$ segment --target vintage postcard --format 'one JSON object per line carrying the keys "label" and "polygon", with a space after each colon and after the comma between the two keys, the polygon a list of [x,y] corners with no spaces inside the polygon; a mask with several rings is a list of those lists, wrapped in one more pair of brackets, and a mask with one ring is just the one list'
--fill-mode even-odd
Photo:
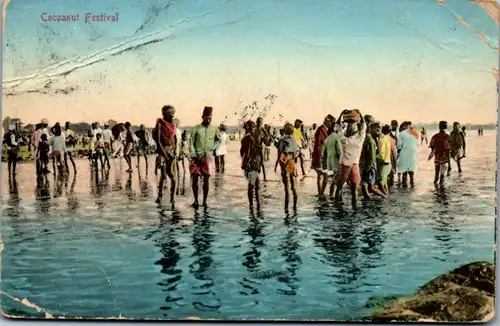
{"label": "vintage postcard", "polygon": [[495,229],[499,28],[499,6],[495,0],[254,0],[64,0],[2,0],[2,102],[1,313],[8,318],[162,320],[234,320],[454,322],[489,321],[494,317],[495,283]]}

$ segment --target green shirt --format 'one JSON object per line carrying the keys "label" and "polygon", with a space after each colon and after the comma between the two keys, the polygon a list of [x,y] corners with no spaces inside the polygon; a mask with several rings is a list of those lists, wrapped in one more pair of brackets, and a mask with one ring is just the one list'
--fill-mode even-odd
{"label": "green shirt", "polygon": [[342,151],[342,145],[340,137],[337,133],[333,132],[326,139],[323,144],[322,160],[323,160],[322,164],[324,169],[335,172],[339,171],[339,162]]}
{"label": "green shirt", "polygon": [[369,134],[367,134],[365,140],[363,144],[362,153],[360,161],[360,167],[363,171],[364,170],[371,168],[375,168],[377,167],[377,163],[376,159],[377,153],[376,143],[372,136]]}
{"label": "green shirt", "polygon": [[190,157],[202,158],[204,155],[209,157],[213,156],[214,151],[218,146],[220,139],[220,132],[218,128],[212,125],[204,126],[203,124],[199,124],[193,128],[191,135],[190,150]]}

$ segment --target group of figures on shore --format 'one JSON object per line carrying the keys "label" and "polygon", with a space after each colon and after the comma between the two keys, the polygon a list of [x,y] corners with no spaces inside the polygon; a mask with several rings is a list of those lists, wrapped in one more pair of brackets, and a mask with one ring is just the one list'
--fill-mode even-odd
{"label": "group of figures on shore", "polygon": [[[242,126],[245,131],[240,146],[241,168],[248,183],[247,193],[250,206],[260,207],[260,173],[266,181],[265,161],[270,161],[271,146],[276,148],[277,156],[274,166],[275,173],[279,169],[284,188],[286,212],[292,198],[293,210],[297,210],[297,165],[299,163],[304,177],[306,173],[304,166],[305,156],[308,149],[311,160],[311,169],[317,172],[317,192],[323,198],[329,185],[329,197],[337,202],[342,202],[344,185],[349,185],[353,208],[357,205],[359,189],[367,200],[373,196],[388,197],[397,176],[397,184],[406,187],[415,185],[414,179],[417,165],[417,145],[427,141],[427,132],[424,128],[419,135],[409,120],[400,124],[394,120],[389,125],[382,125],[370,115],[363,116],[359,110],[344,110],[337,119],[329,113],[319,127],[315,123],[307,134],[302,120],[296,119],[293,125],[288,122],[277,132],[260,117],[254,121],[248,120]],[[206,106],[203,110],[201,123],[192,128],[189,137],[187,131],[179,129],[179,120],[175,118],[175,107],[166,104],[162,109],[162,115],[150,133],[143,125],[133,134],[130,122],[116,124],[111,128],[106,123],[103,130],[94,122],[87,135],[91,140],[90,165],[97,170],[111,169],[110,158],[124,157],[128,165],[127,173],[133,172],[131,153],[134,146],[137,156],[137,167],[143,156],[148,172],[148,154],[152,143],[156,150],[155,173],[160,172],[157,203],[162,203],[166,179],[170,181],[170,203],[174,205],[180,170],[186,175],[186,162],[188,162],[195,207],[199,207],[199,185],[202,180],[203,197],[201,205],[207,206],[212,157],[215,157],[216,173],[224,173],[228,138],[225,125],[216,126],[212,124],[213,107]],[[57,123],[49,129],[47,120],[43,119],[31,136],[32,150],[36,158],[37,176],[48,174],[49,157],[52,157],[54,172],[69,173],[68,162],[72,163],[75,175],[77,171],[72,153],[75,143],[75,135],[67,121],[64,129]],[[439,132],[431,138],[429,160],[434,158],[435,170],[434,182],[443,184],[446,176],[451,174],[451,157],[456,161],[459,173],[461,173],[461,161],[466,155],[465,129],[460,129],[460,124],[455,122],[451,133],[447,134],[447,121],[440,121]],[[15,131],[10,128],[3,141],[8,147],[9,175],[15,175],[18,145]]]}

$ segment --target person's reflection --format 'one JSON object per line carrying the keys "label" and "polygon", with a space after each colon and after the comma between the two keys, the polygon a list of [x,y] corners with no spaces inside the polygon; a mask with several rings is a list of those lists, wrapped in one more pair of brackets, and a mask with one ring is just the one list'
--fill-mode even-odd
{"label": "person's reflection", "polygon": [[96,169],[94,173],[90,173],[90,185],[91,193],[93,196],[98,210],[102,210],[106,205],[105,201],[103,198],[103,192],[102,188],[101,179],[103,176],[102,172],[101,172]]}
{"label": "person's reflection", "polygon": [[442,207],[447,208],[449,204],[449,190],[443,185],[435,185],[435,188],[433,193],[434,199],[437,205]]}
{"label": "person's reflection", "polygon": [[9,178],[9,195],[7,203],[7,208],[6,212],[8,216],[14,217],[18,217],[21,215],[20,204],[21,199],[20,201],[19,193],[18,184],[15,176],[11,177],[10,175]]}
{"label": "person's reflection", "polygon": [[214,195],[216,196],[220,194],[222,189],[220,188],[223,186],[224,182],[224,175],[222,174],[216,174],[214,178]]}
{"label": "person's reflection", "polygon": [[122,190],[121,175],[121,174],[117,172],[119,171],[115,171],[115,181],[113,186],[112,189],[113,192],[118,192]]}
{"label": "person's reflection", "polygon": [[129,173],[128,176],[125,186],[125,195],[127,196],[128,200],[129,203],[133,203],[135,200],[135,193],[132,188],[132,173]]}
{"label": "person's reflection", "polygon": [[72,182],[69,188],[67,188],[68,190],[66,197],[67,195],[67,201],[68,211],[73,213],[77,213],[76,212],[79,206],[78,197],[76,196],[74,191],[76,183],[76,178],[77,180],[76,174],[74,174],[72,180]]}
{"label": "person's reflection", "polygon": [[151,192],[148,181],[147,176],[144,179],[141,175],[141,173],[139,170],[138,174],[140,190],[140,200],[143,201],[147,201],[151,194]]}
{"label": "person's reflection", "polygon": [[177,211],[170,212],[160,211],[160,223],[157,229],[152,232],[148,237],[148,238],[154,235],[154,240],[155,246],[159,247],[162,257],[154,263],[161,266],[161,273],[166,274],[165,279],[157,283],[162,290],[168,294],[165,299],[166,305],[161,307],[162,310],[169,310],[173,308],[171,305],[184,298],[174,294],[182,278],[182,270],[177,266],[181,258],[179,251],[181,247],[180,243],[176,240],[179,229],[175,227],[180,222],[180,213]]}
{"label": "person's reflection", "polygon": [[353,290],[348,287],[356,282],[361,274],[361,269],[357,266],[358,254],[358,249],[356,233],[356,227],[360,222],[355,220],[356,214],[345,211],[341,207],[336,210],[332,210],[328,216],[319,216],[320,229],[320,233],[316,234],[313,239],[315,244],[325,251],[321,255],[321,261],[336,270],[340,268],[338,272],[328,274],[335,280],[336,287],[340,286],[339,292],[345,293]]}
{"label": "person's reflection", "polygon": [[287,229],[285,235],[280,244],[278,249],[285,260],[286,265],[287,265],[285,274],[278,277],[278,281],[282,283],[288,287],[288,289],[278,289],[277,292],[281,294],[290,295],[296,295],[296,291],[298,287],[299,280],[296,276],[297,271],[303,262],[297,252],[300,247],[298,236],[297,218],[295,214],[285,218],[284,224]]}
{"label": "person's reflection", "polygon": [[[6,211],[7,216],[11,217],[11,221],[12,233],[11,238],[20,241],[20,239],[24,239],[25,237],[24,229],[21,227],[19,218],[22,214],[23,209],[20,205],[21,200],[19,194],[18,183],[15,176],[11,177],[9,175],[9,194]],[[21,261],[22,259],[18,260]]]}
{"label": "person's reflection", "polygon": [[214,240],[214,236],[211,231],[212,218],[205,209],[201,216],[198,211],[195,211],[194,220],[193,236],[192,245],[194,250],[193,257],[196,260],[189,266],[191,275],[192,274],[197,280],[205,282],[202,285],[194,286],[191,292],[196,295],[202,295],[210,301],[204,303],[195,297],[193,303],[194,308],[201,311],[216,311],[221,307],[220,300],[214,297],[215,293],[212,289],[214,283],[211,275],[212,271],[213,259],[212,244]]}
{"label": "person's reflection", "polygon": [[176,187],[177,187],[176,191],[176,195],[179,196],[184,196],[185,194],[186,173],[185,171],[184,171],[181,176],[178,170],[177,173],[177,180]]}
{"label": "person's reflection", "polygon": [[[250,274],[253,274],[258,271],[258,267],[261,262],[260,256],[261,256],[260,248],[264,246],[264,235],[263,231],[264,227],[264,223],[259,219],[262,219],[261,213],[254,214],[254,211],[252,210],[249,217],[249,222],[248,228],[244,231],[250,238],[248,243],[249,247],[247,251],[243,255],[243,261],[242,265],[246,267]],[[258,283],[251,281],[244,277],[240,283],[243,287],[245,289],[250,291],[250,293],[245,292],[245,294],[258,294],[259,292],[256,286]]]}
{"label": "person's reflection", "polygon": [[[453,233],[460,231],[453,223],[454,221],[454,214],[450,212],[449,206],[450,202],[449,200],[450,194],[448,189],[441,185],[436,186],[433,194],[436,205],[435,213],[437,213],[433,224],[432,224],[435,231],[434,237],[440,245],[443,255],[448,255],[455,246],[456,245],[454,241]],[[439,259],[445,261],[445,258]]]}
{"label": "person's reflection", "polygon": [[359,240],[361,245],[361,253],[366,256],[366,259],[362,259],[363,262],[362,267],[368,269],[376,268],[378,262],[380,262],[383,243],[385,242],[386,238],[384,227],[388,222],[387,213],[382,211],[383,209],[384,201],[364,201],[362,208],[359,212],[358,216],[362,216],[360,236]]}
{"label": "person's reflection", "polygon": [[58,175],[54,174],[54,187],[53,198],[58,198],[62,196],[63,191],[63,187],[67,179],[67,174],[63,173],[59,173]]}
{"label": "person's reflection", "polygon": [[36,202],[37,210],[44,215],[48,215],[50,208],[51,204],[50,202],[51,198],[50,189],[50,183],[46,174],[41,176],[37,177],[36,196]]}

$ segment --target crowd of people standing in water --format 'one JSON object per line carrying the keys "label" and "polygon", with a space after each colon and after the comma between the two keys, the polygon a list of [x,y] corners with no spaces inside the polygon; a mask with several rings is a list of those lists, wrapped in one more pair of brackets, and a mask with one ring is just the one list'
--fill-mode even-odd
{"label": "crowd of people standing in water", "polygon": [[[342,203],[344,185],[349,186],[353,208],[357,205],[359,189],[367,200],[375,196],[384,198],[389,196],[391,187],[396,184],[406,187],[414,187],[417,162],[417,145],[425,142],[430,148],[429,160],[434,160],[436,184],[442,184],[451,172],[451,159],[455,160],[459,173],[462,172],[461,161],[466,154],[465,128],[455,121],[451,133],[447,133],[448,126],[446,121],[439,122],[439,130],[428,143],[427,132],[423,127],[419,134],[408,120],[400,124],[396,121],[383,125],[370,115],[364,115],[358,110],[344,110],[337,118],[329,114],[318,127],[315,123],[307,133],[303,123],[299,118],[292,124],[288,122],[277,132],[260,117],[256,121],[248,120],[242,126],[245,132],[241,140],[240,154],[242,171],[248,183],[247,193],[250,206],[260,206],[260,174],[266,179],[265,162],[270,160],[272,146],[277,150],[277,158],[274,164],[274,172],[280,171],[285,197],[285,211],[289,210],[290,199],[296,211],[298,199],[297,190],[298,166],[305,177],[305,156],[309,154],[311,161],[311,169],[315,171],[318,196],[324,198],[328,189],[329,198]],[[207,206],[211,169],[210,164],[215,155],[215,173],[224,173],[228,139],[227,130],[224,125],[216,126],[212,124],[213,107],[206,106],[203,110],[201,123],[192,128],[189,137],[186,130],[181,130],[179,120],[175,118],[175,107],[166,104],[151,133],[143,125],[133,134],[130,122],[116,124],[111,128],[106,123],[102,130],[98,123],[93,123],[87,135],[91,140],[91,150],[88,158],[92,168],[97,171],[111,168],[110,158],[123,157],[128,165],[127,173],[133,172],[131,152],[135,145],[138,168],[143,157],[148,172],[148,149],[153,142],[156,148],[155,173],[160,172],[157,203],[162,203],[165,180],[170,180],[170,203],[174,206],[180,171],[185,178],[187,162],[190,175],[195,208],[199,206],[199,184],[202,183],[203,195],[201,205]],[[75,175],[78,171],[72,154],[77,139],[68,121],[63,129],[59,123],[50,128],[46,119],[42,120],[31,137],[32,150],[36,160],[36,172],[39,177],[49,172],[49,160],[51,156],[54,173],[69,173],[71,164]],[[9,125],[9,132],[3,137],[8,149],[9,175],[15,175],[18,144],[14,130]]]}

